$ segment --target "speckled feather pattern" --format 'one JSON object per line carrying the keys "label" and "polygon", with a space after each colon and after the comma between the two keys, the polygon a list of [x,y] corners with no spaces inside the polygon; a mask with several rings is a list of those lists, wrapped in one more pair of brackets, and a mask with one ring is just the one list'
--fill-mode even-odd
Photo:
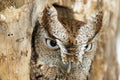
{"label": "speckled feather pattern", "polygon": [[[76,20],[71,13],[72,13],[72,10],[68,8],[64,7],[56,6],[48,6],[44,11],[42,17],[43,18],[39,20],[39,25],[36,33],[35,34],[35,45],[35,51],[37,55],[36,59],[31,59],[31,80],[86,80],[89,73],[90,67],[93,59],[95,55],[97,42],[96,42],[101,28],[102,18],[102,12],[100,11],[96,12],[95,17],[92,17],[93,20],[87,23],[80,21]],[[46,38],[52,39],[52,40],[56,41],[59,48],[54,50],[48,47],[45,41]],[[85,46],[89,44],[92,44],[92,46],[91,50],[87,51],[85,51]],[[70,71],[71,72],[67,73],[68,62],[72,62],[72,66]]]}

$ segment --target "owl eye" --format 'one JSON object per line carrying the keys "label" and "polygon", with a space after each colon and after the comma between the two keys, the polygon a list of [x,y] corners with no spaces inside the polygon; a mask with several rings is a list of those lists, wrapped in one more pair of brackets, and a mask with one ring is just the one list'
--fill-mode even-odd
{"label": "owl eye", "polygon": [[49,39],[46,39],[46,43],[48,46],[49,47],[53,49],[57,49],[58,47],[57,42],[53,40]]}
{"label": "owl eye", "polygon": [[85,51],[88,51],[92,49],[92,43],[88,44],[85,46]]}

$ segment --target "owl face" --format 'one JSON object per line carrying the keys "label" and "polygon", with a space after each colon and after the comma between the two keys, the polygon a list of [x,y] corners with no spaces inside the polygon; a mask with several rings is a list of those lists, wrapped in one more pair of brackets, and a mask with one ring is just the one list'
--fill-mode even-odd
{"label": "owl face", "polygon": [[[73,13],[68,11],[71,11],[66,9],[65,11],[66,13],[61,12],[57,11],[58,9],[52,6],[47,8],[44,11],[42,19],[40,21],[40,25],[35,37],[35,48],[38,55],[37,62],[38,65],[46,65],[50,67],[64,68],[67,73],[70,73],[72,67],[77,68],[79,67],[79,71],[77,72],[82,71],[85,75],[89,71],[90,65],[92,61],[95,54],[97,43],[96,44],[99,31],[101,26],[100,24],[101,20],[98,21],[100,22],[96,22],[99,16],[100,19],[101,15],[101,12],[96,15],[93,22],[89,22],[87,23],[80,21],[74,19],[70,14]],[[63,15],[63,14],[67,14],[68,15]],[[64,9],[62,9],[63,10],[64,12]]]}

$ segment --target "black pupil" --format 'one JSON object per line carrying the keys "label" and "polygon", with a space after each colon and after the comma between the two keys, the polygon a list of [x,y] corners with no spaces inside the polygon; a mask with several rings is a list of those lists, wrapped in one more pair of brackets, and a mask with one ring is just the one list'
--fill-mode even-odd
{"label": "black pupil", "polygon": [[88,45],[86,45],[85,47],[87,50],[88,46]]}
{"label": "black pupil", "polygon": [[58,44],[54,41],[52,40],[51,39],[50,44],[53,48],[54,47]]}

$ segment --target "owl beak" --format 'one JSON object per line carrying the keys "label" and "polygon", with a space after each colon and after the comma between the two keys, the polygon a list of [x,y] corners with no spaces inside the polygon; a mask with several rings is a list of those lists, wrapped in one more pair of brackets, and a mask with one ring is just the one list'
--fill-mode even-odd
{"label": "owl beak", "polygon": [[72,62],[69,61],[67,67],[68,65],[67,69],[67,73],[70,73],[72,66]]}

